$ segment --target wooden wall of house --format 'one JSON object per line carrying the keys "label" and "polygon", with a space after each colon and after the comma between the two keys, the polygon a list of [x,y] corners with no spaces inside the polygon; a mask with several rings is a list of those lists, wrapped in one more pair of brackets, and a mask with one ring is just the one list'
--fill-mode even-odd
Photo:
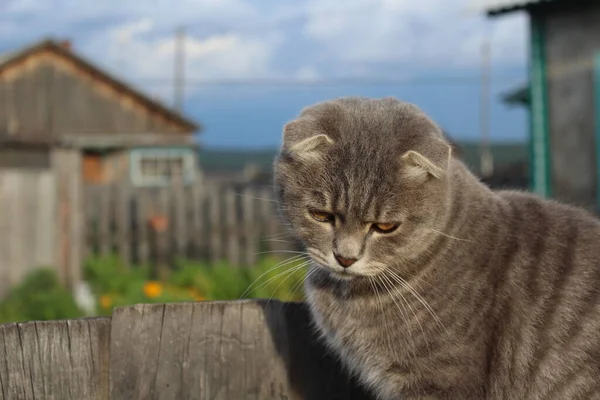
{"label": "wooden wall of house", "polygon": [[545,36],[545,48],[547,65],[548,101],[551,159],[552,194],[554,198],[593,209],[596,203],[596,162],[594,132],[593,56],[600,48],[600,3],[593,4],[589,2],[589,6],[576,8],[566,11],[559,10],[550,12],[543,17]]}
{"label": "wooden wall of house", "polygon": [[31,147],[27,148],[22,148],[2,147],[0,150],[0,169],[11,168],[29,170],[48,170],[51,166],[51,157],[50,150],[46,148],[35,148]]}
{"label": "wooden wall of house", "polygon": [[76,68],[59,56],[48,53],[33,57],[21,66],[6,70],[0,74],[0,130],[17,135],[41,135],[48,138],[58,134],[89,133],[165,133],[181,131],[181,128],[156,114],[151,114],[128,94],[124,92],[118,92],[111,86]]}

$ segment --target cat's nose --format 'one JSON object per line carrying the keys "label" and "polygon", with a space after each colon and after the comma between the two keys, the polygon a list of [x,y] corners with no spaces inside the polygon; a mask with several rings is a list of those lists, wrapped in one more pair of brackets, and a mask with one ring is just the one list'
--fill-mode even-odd
{"label": "cat's nose", "polygon": [[337,261],[342,267],[347,268],[349,267],[357,261],[357,259],[347,258],[342,257],[336,254],[334,254],[334,256]]}

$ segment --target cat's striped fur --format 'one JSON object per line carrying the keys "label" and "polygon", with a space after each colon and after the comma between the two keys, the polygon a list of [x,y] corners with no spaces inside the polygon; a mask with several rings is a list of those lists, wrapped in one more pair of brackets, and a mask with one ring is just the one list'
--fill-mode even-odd
{"label": "cat's striped fur", "polygon": [[[307,278],[306,290],[316,325],[332,350],[382,399],[600,399],[600,222],[585,211],[518,192],[493,192],[478,181],[458,159],[447,157],[439,129],[416,107],[391,99],[347,98],[319,104],[304,111],[299,119],[286,126],[282,151],[276,163],[275,183],[284,214],[315,260]],[[420,176],[410,168],[421,167],[428,171],[431,166],[417,162],[407,164],[401,156],[411,150],[417,151],[442,170],[442,177]],[[337,249],[356,253],[353,277],[344,276],[331,253]],[[385,235],[370,234],[363,227],[368,221],[400,221],[399,230]],[[339,216],[334,224],[320,224],[306,216],[309,208],[327,209]],[[310,144],[310,138],[322,133],[331,141]],[[311,155],[298,154],[294,145],[307,140],[301,149]]]}

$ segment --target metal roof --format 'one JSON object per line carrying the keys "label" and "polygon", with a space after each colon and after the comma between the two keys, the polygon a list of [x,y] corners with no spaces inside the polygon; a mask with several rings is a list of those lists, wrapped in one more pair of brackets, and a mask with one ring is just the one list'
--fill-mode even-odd
{"label": "metal roof", "polygon": [[504,13],[526,9],[535,6],[561,1],[562,0],[473,0],[472,7],[478,9],[491,15]]}

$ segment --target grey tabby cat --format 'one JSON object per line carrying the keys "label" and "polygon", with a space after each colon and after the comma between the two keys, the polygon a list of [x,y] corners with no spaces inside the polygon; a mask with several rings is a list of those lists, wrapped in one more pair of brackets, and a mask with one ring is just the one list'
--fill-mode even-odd
{"label": "grey tabby cat", "polygon": [[315,264],[309,270],[305,288],[316,325],[328,344],[348,368],[381,399],[600,399],[600,223],[585,211],[514,191],[490,191],[453,155],[440,130],[418,107],[393,99],[344,98],[317,104],[304,110],[298,118],[285,126],[282,149],[275,163],[275,184],[283,215],[304,244]]}

